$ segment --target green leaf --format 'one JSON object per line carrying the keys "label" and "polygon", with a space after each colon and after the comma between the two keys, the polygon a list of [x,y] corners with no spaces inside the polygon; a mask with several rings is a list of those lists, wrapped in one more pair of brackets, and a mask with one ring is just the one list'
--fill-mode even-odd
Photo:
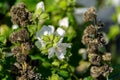
{"label": "green leaf", "polygon": [[30,55],[31,59],[34,60],[39,60],[43,61],[44,59],[39,55]]}
{"label": "green leaf", "polygon": [[41,1],[42,0],[15,0],[18,2],[16,3],[24,2],[26,5],[28,9],[28,10],[33,11],[35,10],[36,6],[37,3]]}
{"label": "green leaf", "polygon": [[42,65],[43,67],[47,68],[51,66],[52,65],[48,62],[43,62]]}
{"label": "green leaf", "polygon": [[39,17],[41,14],[42,13],[42,9],[40,8],[36,10],[35,11],[33,18],[34,17]]}
{"label": "green leaf", "polygon": [[62,0],[62,2],[61,0],[59,4],[60,8],[65,9],[67,6],[67,1],[66,0]]}
{"label": "green leaf", "polygon": [[90,76],[83,79],[84,80],[95,80],[91,77],[93,76]]}
{"label": "green leaf", "polygon": [[56,44],[60,39],[60,37],[59,36],[55,36],[53,42]]}
{"label": "green leaf", "polygon": [[66,64],[60,66],[60,69],[66,69],[68,66],[67,62]]}
{"label": "green leaf", "polygon": [[47,79],[49,80],[65,80],[57,74],[52,74],[52,76]]}
{"label": "green leaf", "polygon": [[41,48],[41,54],[47,55],[46,54],[48,53],[48,49],[44,48]]}
{"label": "green leaf", "polygon": [[69,72],[68,72],[65,70],[61,70],[57,73],[60,75],[64,77],[69,77]]}
{"label": "green leaf", "polygon": [[42,13],[39,18],[40,20],[43,19],[49,19],[49,17],[47,13]]}
{"label": "green leaf", "polygon": [[54,62],[52,62],[52,65],[59,67],[60,63],[58,60],[54,60]]}
{"label": "green leaf", "polygon": [[43,41],[48,42],[50,41],[49,36],[42,36],[43,40]]}
{"label": "green leaf", "polygon": [[112,27],[111,25],[108,35],[109,40],[110,39],[114,39],[119,32],[120,32],[119,27],[118,25],[113,25]]}
{"label": "green leaf", "polygon": [[51,41],[52,39],[53,41],[54,36],[52,33],[49,37]]}
{"label": "green leaf", "polygon": [[4,42],[6,38],[7,37],[3,35],[1,36],[0,37],[0,42],[4,43]]}
{"label": "green leaf", "polygon": [[27,27],[29,32],[30,32],[30,37],[33,35],[35,35],[37,26],[35,25],[30,25]]}

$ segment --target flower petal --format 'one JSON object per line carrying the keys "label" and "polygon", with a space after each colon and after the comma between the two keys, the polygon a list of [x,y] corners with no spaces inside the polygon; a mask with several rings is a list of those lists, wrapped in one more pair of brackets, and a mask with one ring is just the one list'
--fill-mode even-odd
{"label": "flower petal", "polygon": [[36,5],[36,9],[37,9],[41,8],[44,12],[45,9],[44,6],[44,2],[42,1],[40,2]]}
{"label": "flower petal", "polygon": [[68,43],[61,43],[60,45],[66,49],[67,48],[71,48],[71,45]]}
{"label": "flower petal", "polygon": [[40,49],[42,46],[40,42],[38,41],[36,41],[35,44],[37,47],[38,48]]}
{"label": "flower petal", "polygon": [[53,47],[49,49],[48,52],[48,57],[49,59],[53,56],[55,51],[54,47]]}
{"label": "flower petal", "polygon": [[12,26],[13,31],[14,30],[18,28],[19,26],[15,24],[13,25]]}
{"label": "flower petal", "polygon": [[42,47],[46,46],[45,45],[44,41],[40,38],[38,36],[37,38]]}
{"label": "flower petal", "polygon": [[65,54],[66,54],[66,51],[61,52],[57,51],[55,53],[56,55],[59,60],[63,59]]}
{"label": "flower petal", "polygon": [[58,35],[62,37],[65,35],[65,30],[64,30],[61,28],[57,28],[56,33]]}
{"label": "flower petal", "polygon": [[54,33],[54,27],[51,25],[47,25],[49,26],[44,25],[36,34],[36,36],[41,38],[42,35],[49,35]]}
{"label": "flower petal", "polygon": [[62,27],[68,28],[69,26],[69,24],[68,17],[66,17],[62,19],[59,21],[59,26],[64,26]]}

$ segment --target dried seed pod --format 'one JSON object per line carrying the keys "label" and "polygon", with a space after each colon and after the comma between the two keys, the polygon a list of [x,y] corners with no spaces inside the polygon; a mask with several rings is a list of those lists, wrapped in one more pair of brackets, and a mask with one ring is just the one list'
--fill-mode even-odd
{"label": "dried seed pod", "polygon": [[11,19],[14,24],[17,24],[22,26],[23,27],[24,27],[30,23],[31,21],[31,15],[32,15],[26,8],[25,4],[22,3],[18,4],[14,6],[13,5],[10,11],[11,15]]}
{"label": "dried seed pod", "polygon": [[[103,80],[106,76],[112,72],[112,68],[107,65],[108,66],[104,65],[102,65],[108,63],[104,61],[110,61],[111,59],[111,55],[109,54],[101,55],[104,53],[101,49],[105,46],[104,45],[108,43],[108,39],[107,39],[105,34],[104,33],[99,31],[99,29],[103,27],[103,23],[101,21],[97,21],[97,16],[95,10],[95,8],[91,7],[92,8],[88,9],[89,10],[85,12],[84,16],[84,20],[86,21],[90,21],[94,23],[94,27],[93,25],[91,25],[87,27],[86,28],[84,31],[82,38],[82,43],[87,46],[87,50],[89,62],[93,65],[97,65],[96,66],[92,66],[90,70],[91,74],[91,75],[94,79],[95,80]],[[100,67],[97,67],[98,66]]]}
{"label": "dried seed pod", "polygon": [[104,45],[108,43],[108,40],[105,34],[101,32],[100,31],[97,35],[97,38],[99,46]]}
{"label": "dried seed pod", "polygon": [[87,50],[88,54],[92,54],[97,52],[98,48],[98,44],[95,43],[97,42],[92,41],[94,42],[89,43],[87,47],[88,47]]}
{"label": "dried seed pod", "polygon": [[92,66],[90,70],[91,74],[92,77],[95,78],[99,77],[100,76],[102,72],[101,73],[100,67],[94,66]]}
{"label": "dried seed pod", "polygon": [[102,73],[103,76],[105,77],[113,71],[113,68],[108,66],[109,65],[105,65],[101,66],[101,69],[100,69]]}
{"label": "dried seed pod", "polygon": [[16,46],[12,48],[11,52],[15,54],[13,55],[19,54],[17,53],[22,53],[22,51],[20,47],[18,46]]}
{"label": "dried seed pod", "polygon": [[36,76],[35,75],[34,70],[30,69],[27,71],[28,76],[27,74],[27,78],[31,80],[32,79]]}
{"label": "dried seed pod", "polygon": [[12,65],[11,68],[11,72],[16,75],[18,74],[19,69],[14,65]]}
{"label": "dried seed pod", "polygon": [[25,60],[26,62],[26,56],[21,53],[22,54],[18,54],[16,57],[16,61],[20,63],[24,62]]}
{"label": "dried seed pod", "polygon": [[88,54],[89,62],[90,60],[91,64],[96,65],[100,65],[101,60],[101,56],[97,54]]}
{"label": "dried seed pod", "polygon": [[23,68],[22,67],[18,62],[15,62],[14,65],[19,69]]}
{"label": "dried seed pod", "polygon": [[105,61],[110,61],[111,59],[111,53],[104,53],[106,54],[102,55],[102,59]]}
{"label": "dried seed pod", "polygon": [[96,28],[92,25],[89,26],[85,28],[87,29],[84,30],[84,34],[92,35],[96,34]]}
{"label": "dried seed pod", "polygon": [[20,42],[24,42],[28,40],[29,38],[29,34],[27,30],[25,29],[21,29],[20,31],[14,32],[10,35],[10,41],[13,43]]}
{"label": "dried seed pod", "polygon": [[102,21],[98,21],[97,26],[98,29],[103,28],[104,24]]}
{"label": "dried seed pod", "polygon": [[17,80],[27,80],[26,76],[24,75],[20,76],[19,78],[19,76],[15,79]]}
{"label": "dried seed pod", "polygon": [[82,42],[84,45],[88,45],[93,39],[87,34],[84,34],[82,37]]}
{"label": "dried seed pod", "polygon": [[23,54],[27,55],[29,52],[33,47],[33,45],[29,42],[25,42],[21,44],[22,52]]}
{"label": "dried seed pod", "polygon": [[90,7],[91,8],[87,9],[89,10],[84,13],[84,19],[86,22],[89,21],[94,21],[96,17],[96,11],[94,7]]}

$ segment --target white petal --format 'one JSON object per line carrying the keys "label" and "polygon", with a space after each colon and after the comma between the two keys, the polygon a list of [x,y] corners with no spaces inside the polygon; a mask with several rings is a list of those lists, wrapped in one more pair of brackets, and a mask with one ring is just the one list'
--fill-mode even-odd
{"label": "white petal", "polygon": [[53,47],[49,49],[48,52],[48,57],[49,59],[54,55],[55,49]]}
{"label": "white petal", "polygon": [[46,26],[44,25],[42,29],[43,33],[43,35],[49,35],[54,33],[54,27],[51,25]]}
{"label": "white petal", "polygon": [[60,52],[56,51],[55,53],[57,57],[59,60],[63,59],[65,54],[66,54],[66,51]]}
{"label": "white petal", "polygon": [[55,30],[54,26],[50,25],[48,25],[49,29],[48,27],[49,33],[49,34],[53,34],[54,32],[54,28]]}
{"label": "white petal", "polygon": [[51,25],[47,25],[49,26],[44,25],[36,34],[36,36],[41,38],[42,35],[49,35],[54,33],[54,27]]}
{"label": "white petal", "polygon": [[65,35],[65,30],[64,30],[61,28],[57,28],[56,33],[57,35],[61,36],[61,37]]}
{"label": "white petal", "polygon": [[12,24],[12,29],[17,29],[19,26],[15,24],[13,26]]}
{"label": "white petal", "polygon": [[41,8],[44,12],[45,9],[44,6],[44,2],[42,1],[40,2],[36,5],[36,9],[37,9]]}
{"label": "white petal", "polygon": [[40,38],[38,36],[37,38],[39,42],[38,44],[41,44],[41,47],[44,47],[45,45],[44,41]]}
{"label": "white petal", "polygon": [[58,58],[59,60],[60,58],[60,60],[64,58],[64,56],[66,53],[66,47],[67,49],[66,45],[65,47],[63,43],[59,43],[56,45],[55,52],[55,53]]}
{"label": "white petal", "polygon": [[56,43],[62,43],[63,39],[63,37],[61,37],[59,41]]}
{"label": "white petal", "polygon": [[67,48],[71,48],[71,45],[68,43],[62,43],[58,44],[58,45],[65,49]]}
{"label": "white petal", "polygon": [[68,17],[66,17],[62,19],[59,21],[59,26],[62,26],[68,28],[69,26],[69,24]]}
{"label": "white petal", "polygon": [[40,42],[38,41],[36,41],[35,44],[37,47],[38,48],[40,49],[42,46]]}

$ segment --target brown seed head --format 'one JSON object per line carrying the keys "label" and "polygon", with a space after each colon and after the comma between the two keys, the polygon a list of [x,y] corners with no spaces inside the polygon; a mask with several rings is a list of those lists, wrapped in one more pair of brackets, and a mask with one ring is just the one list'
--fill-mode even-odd
{"label": "brown seed head", "polygon": [[99,77],[100,76],[102,72],[100,71],[100,67],[94,66],[92,66],[90,70],[91,74],[92,77],[95,78]]}
{"label": "brown seed head", "polygon": [[89,10],[85,12],[84,15],[84,19],[86,22],[89,21],[94,21],[96,17],[96,11],[94,7],[92,7],[88,9]]}
{"label": "brown seed head", "polygon": [[109,65],[105,65],[101,66],[101,69],[100,69],[102,73],[103,76],[106,77],[108,76],[108,74],[112,73],[113,69],[114,68],[107,66]]}
{"label": "brown seed head", "polygon": [[102,59],[105,61],[110,61],[111,59],[111,53],[104,53],[106,54],[102,55]]}
{"label": "brown seed head", "polygon": [[10,41],[13,43],[20,42],[24,42],[28,40],[29,38],[29,34],[27,30],[25,29],[21,29],[21,30],[17,32],[13,32],[10,36]]}
{"label": "brown seed head", "polygon": [[97,34],[96,33],[96,28],[92,25],[89,26],[85,28],[87,29],[84,30],[84,34],[93,35]]}
{"label": "brown seed head", "polygon": [[17,24],[23,26],[21,27],[25,27],[28,23],[29,24],[31,20],[31,13],[27,10],[25,5],[23,3],[19,3],[21,4],[18,4],[14,6],[13,5],[10,11],[11,15],[11,19],[14,24]]}
{"label": "brown seed head", "polygon": [[96,65],[100,65],[101,60],[101,56],[97,54],[88,54],[89,62],[90,60],[91,64]]}

